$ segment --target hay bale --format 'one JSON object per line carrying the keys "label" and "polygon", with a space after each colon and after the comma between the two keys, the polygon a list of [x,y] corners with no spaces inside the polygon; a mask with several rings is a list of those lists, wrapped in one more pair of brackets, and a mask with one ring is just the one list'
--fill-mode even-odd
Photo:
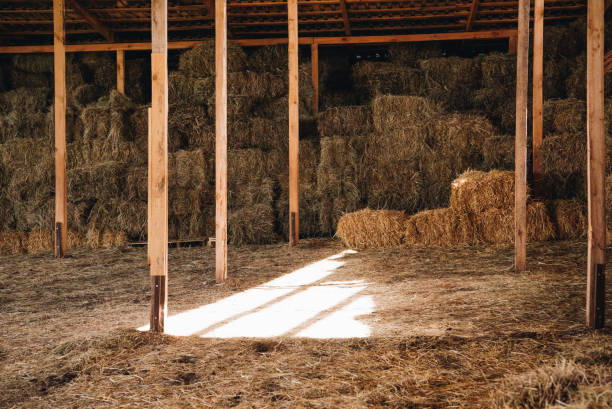
{"label": "hay bale", "polygon": [[0,94],[0,144],[18,138],[38,138],[45,136],[48,128],[47,124],[48,118],[46,113],[46,109],[50,101],[50,90],[47,88],[20,88]]}
{"label": "hay bale", "polygon": [[418,60],[425,59],[435,58],[443,56],[443,51],[437,43],[420,44],[418,43],[397,43],[391,45],[388,47],[389,59],[391,62],[411,67],[416,67],[418,63]]}
{"label": "hay bale", "polygon": [[21,232],[17,231],[0,231],[0,255],[8,255],[23,254],[25,251],[23,243],[27,238],[26,233]]}
{"label": "hay bale", "polygon": [[[237,120],[228,122],[228,146],[230,150],[236,149],[255,148],[266,150],[282,149],[288,142],[288,121],[286,118],[282,119],[274,119],[255,117],[251,117],[245,120]],[[305,138],[302,127],[300,127],[300,139]]]}
{"label": "hay bale", "polygon": [[181,150],[169,155],[168,166],[169,173],[168,177],[169,181],[169,190],[174,187],[187,188],[191,188],[200,187],[204,185],[210,185],[214,171],[206,158],[205,152],[201,149],[196,149],[192,150]]}
{"label": "hay bale", "polygon": [[556,238],[563,240],[585,238],[587,226],[586,212],[586,208],[583,203],[577,200],[552,200],[547,203],[550,216],[556,232]]}
{"label": "hay bale", "polygon": [[450,207],[458,211],[464,211],[474,213],[479,213],[489,209],[499,209],[511,207],[514,203],[514,189],[515,181],[514,172],[510,171],[493,170],[489,172],[475,171],[468,171],[463,173],[453,181],[451,189],[450,203]]}
{"label": "hay bale", "polygon": [[584,134],[586,131],[586,105],[585,101],[570,98],[566,99],[549,100],[545,101],[543,108],[543,121],[544,135],[551,133],[557,134],[562,133],[579,133]]}
{"label": "hay bale", "polygon": [[386,95],[375,98],[372,102],[372,107],[375,130],[380,133],[387,132],[391,130],[408,128],[418,123],[425,123],[430,121],[441,113],[441,107],[429,99],[413,96],[400,96]]}
{"label": "hay bale", "polygon": [[113,161],[107,162],[101,162],[72,169],[67,172],[68,186],[68,196],[73,200],[78,201],[102,199],[117,197],[124,191],[125,165],[121,163]]}
{"label": "hay bale", "polygon": [[148,168],[144,166],[130,166],[125,169],[125,189],[122,195],[128,200],[139,200],[146,201],[148,197]]}
{"label": "hay bale", "polygon": [[99,248],[106,248],[119,247],[124,245],[128,243],[128,238],[124,232],[119,232],[108,230],[100,230],[93,228],[88,231],[85,240],[85,244],[90,248],[94,249]]}
{"label": "hay bale", "polygon": [[[191,77],[209,77],[215,75],[215,45],[214,40],[206,39],[200,44],[182,53],[179,57],[179,70]],[[246,55],[240,46],[233,42],[228,42],[227,47],[227,69],[228,73],[243,71],[246,67],[247,63],[247,59]]]}
{"label": "hay bale", "polygon": [[360,170],[358,156],[352,143],[344,139],[324,138],[320,140],[321,146],[320,160],[317,170],[317,193],[320,198],[319,213],[319,226],[323,234],[331,234],[335,229],[337,222],[344,213],[357,210],[360,205],[360,192],[358,188],[359,181],[358,179]]}
{"label": "hay bale", "polygon": [[424,75],[422,71],[418,69],[407,67],[401,64],[394,63],[367,61],[362,61],[357,63],[353,67],[352,78],[357,92],[363,95],[362,103],[366,103],[376,96],[385,95],[424,95]]}
{"label": "hay bale", "polygon": [[26,72],[33,73],[52,73],[54,65],[53,54],[45,53],[37,53],[35,54],[16,54],[12,56],[12,64],[13,68]]}
{"label": "hay bale", "polygon": [[265,72],[270,72],[284,74],[288,71],[288,50],[287,45],[274,45],[268,46],[259,47],[250,53],[248,57],[248,68],[253,71],[262,73]]}
{"label": "hay bale", "polygon": [[115,52],[90,52],[80,54],[79,59],[82,64],[87,67],[91,75],[91,78],[94,84],[108,92],[116,88],[116,69]]}
{"label": "hay bale", "polygon": [[479,57],[481,76],[481,89],[475,90],[473,97],[474,107],[482,111],[498,126],[505,132],[513,133],[515,125],[515,98],[516,90],[515,86],[516,76],[516,58],[510,55],[497,53],[492,53]]}
{"label": "hay bale", "polygon": [[245,206],[235,210],[231,210],[228,215],[228,243],[235,245],[258,244],[267,244],[276,242],[278,239],[274,231],[274,226],[275,222],[273,208],[266,204],[261,203],[250,206]]}
{"label": "hay bale", "polygon": [[[317,189],[317,170],[320,156],[318,143],[311,140],[300,140],[299,153],[300,157],[299,166],[299,224],[300,238],[313,237],[321,234],[319,223],[319,212],[321,205],[326,199],[319,196]],[[272,171],[273,175],[278,181],[280,193],[275,203],[277,230],[285,239],[289,239],[289,202],[288,151],[284,148],[276,152],[282,156],[275,160],[276,153],[270,153],[270,160],[278,164]]]}
{"label": "hay bale", "polygon": [[407,217],[404,212],[391,210],[376,210],[364,209],[359,211],[343,215],[338,222],[338,226],[336,234],[348,247],[359,249],[396,246],[401,245],[404,234],[404,225]]}
{"label": "hay bale", "polygon": [[482,146],[483,160],[483,167],[488,170],[495,169],[501,169],[512,170],[514,167],[515,159],[514,155],[515,143],[515,139],[513,135],[496,135],[485,138]]}
{"label": "hay bale", "polygon": [[189,76],[182,72],[174,71],[169,74],[168,83],[168,99],[170,104],[185,104],[198,105],[202,106],[207,105],[209,100],[214,97],[215,89],[215,77],[198,77],[194,78]]}
{"label": "hay bale", "polygon": [[76,87],[69,89],[67,99],[68,97],[68,105],[72,106],[78,109],[84,109],[88,105],[96,101],[101,97],[101,93],[100,88],[92,84],[83,84]]}
{"label": "hay bale", "polygon": [[546,187],[546,194],[548,198],[586,198],[586,136],[583,131],[579,133],[567,133],[556,135],[547,135],[544,139],[541,147],[542,163],[544,174],[544,184]]}
{"label": "hay bale", "polygon": [[184,104],[170,105],[169,109],[168,126],[168,148],[169,152],[175,152],[182,149],[202,149],[208,153],[213,153],[215,144],[214,131],[214,125],[207,109],[203,107],[189,104]]}
{"label": "hay bale", "polygon": [[264,204],[271,207],[274,199],[274,194],[275,186],[274,181],[270,178],[268,156],[266,152],[258,149],[239,149],[228,152],[228,203],[231,208],[237,208],[259,204]]}
{"label": "hay bale", "polygon": [[117,233],[121,232],[134,239],[140,239],[145,237],[147,229],[147,203],[143,201],[128,201],[121,198],[110,198],[109,200],[98,200],[91,210],[88,218],[88,222],[86,230],[96,230],[100,231],[107,230],[113,231]]}
{"label": "hay bale", "polygon": [[480,86],[481,75],[480,62],[474,59],[455,57],[440,57],[420,60],[419,65],[425,75],[424,82],[426,89],[425,94],[431,99],[436,101],[449,108],[462,110],[472,108],[473,91]]}
{"label": "hay bale", "polygon": [[373,124],[372,111],[370,106],[341,106],[328,109],[319,113],[317,120],[319,133],[321,137],[331,137],[339,135],[344,135],[349,136],[370,134],[373,130]]}
{"label": "hay bale", "polygon": [[405,221],[404,244],[411,246],[426,246],[447,247],[456,245],[466,243],[465,238],[461,236],[460,222],[460,214],[451,208],[439,208],[441,209],[428,210],[417,213],[411,216]]}
{"label": "hay bale", "polygon": [[246,71],[242,72],[237,72],[228,74],[228,96],[245,96],[255,98],[263,99],[279,97],[288,94],[288,87],[287,78],[270,73],[260,73],[252,71]]}
{"label": "hay bale", "polygon": [[8,73],[10,88],[15,89],[23,87],[40,88],[50,88],[53,84],[52,80],[52,76],[48,73],[30,73],[26,72],[16,69],[11,69]]}

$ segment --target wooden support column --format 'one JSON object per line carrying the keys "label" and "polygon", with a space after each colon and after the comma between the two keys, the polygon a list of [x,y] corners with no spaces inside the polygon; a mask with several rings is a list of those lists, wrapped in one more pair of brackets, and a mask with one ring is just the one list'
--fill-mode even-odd
{"label": "wooden support column", "polygon": [[55,227],[56,231],[55,238],[55,257],[63,257],[66,249],[67,235],[67,191],[66,168],[66,67],[65,44],[65,28],[64,23],[65,9],[64,0],[53,0],[54,29],[54,121],[55,143]]}
{"label": "wooden support column", "polygon": [[216,283],[224,283],[227,277],[227,21],[226,0],[216,0],[215,11],[215,63],[216,77],[215,90],[216,96],[215,105],[216,137],[215,161],[216,201],[215,245],[216,249]]}
{"label": "wooden support column", "polygon": [[150,329],[155,332],[163,332],[165,319],[167,312],[167,279],[168,245],[168,149],[167,141],[168,127],[167,22],[167,0],[152,0],[151,7],[152,31],[152,53],[151,57],[152,71],[152,93],[150,143],[149,151],[150,185],[149,201],[148,240],[150,256],[150,268],[152,291]]}
{"label": "wooden support column", "polygon": [[518,23],[516,101],[516,126],[515,149],[515,267],[518,272],[526,271],[526,255],[527,233],[526,208],[527,188],[527,114],[528,102],[529,38],[530,0],[519,0]]}
{"label": "wooden support column", "polygon": [[509,41],[509,45],[508,54],[512,55],[516,55],[517,53],[517,49],[518,35],[516,34],[512,34],[514,35],[509,36],[508,41]]}
{"label": "wooden support column", "polygon": [[605,308],[606,221],[605,210],[605,173],[606,155],[604,111],[604,5],[603,0],[588,0],[587,37],[587,141],[588,199],[588,241],[586,323],[591,328],[603,328],[605,323]]}
{"label": "wooden support column", "polygon": [[288,0],[288,53],[289,75],[289,187],[289,240],[291,245],[296,245],[299,240],[299,97],[298,36],[298,19],[297,0]]}
{"label": "wooden support column", "polygon": [[542,186],[543,175],[541,146],[543,138],[543,37],[544,15],[544,0],[535,0],[534,5],[534,24],[533,35],[534,39],[533,60],[533,94],[532,149],[533,179],[535,196],[541,198],[543,193]]}
{"label": "wooden support column", "polygon": [[120,93],[125,95],[125,58],[123,49],[116,52],[116,58],[117,80],[117,91]]}
{"label": "wooden support column", "polygon": [[314,91],[313,105],[314,113],[317,114],[319,110],[319,67],[318,60],[319,62],[318,44],[311,44],[311,60],[312,80]]}

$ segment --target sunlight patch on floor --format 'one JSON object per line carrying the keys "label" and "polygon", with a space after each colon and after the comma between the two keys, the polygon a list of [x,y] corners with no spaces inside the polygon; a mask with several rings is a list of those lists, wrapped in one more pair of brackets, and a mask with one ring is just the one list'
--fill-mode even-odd
{"label": "sunlight patch on floor", "polygon": [[[166,333],[179,336],[197,335],[208,338],[257,337],[292,336],[318,338],[333,338],[366,337],[370,335],[370,327],[356,320],[358,316],[373,313],[374,303],[371,296],[358,296],[368,286],[363,280],[345,281],[322,281],[346,263],[340,259],[348,254],[357,253],[351,249],[309,265],[264,284],[207,305],[168,317],[166,321]],[[146,325],[138,330],[148,330],[150,326]]]}

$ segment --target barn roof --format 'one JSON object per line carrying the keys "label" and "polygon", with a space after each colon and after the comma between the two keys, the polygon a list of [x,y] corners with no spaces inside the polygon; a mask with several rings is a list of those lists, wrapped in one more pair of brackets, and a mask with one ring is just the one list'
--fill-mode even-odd
{"label": "barn roof", "polygon": [[[299,37],[368,36],[381,35],[460,32],[517,29],[518,1],[470,0],[299,0]],[[151,19],[150,0],[66,0],[66,28],[68,44],[76,44],[150,41]],[[0,37],[3,45],[49,45],[53,43],[53,22],[52,1],[18,0],[0,0]],[[238,39],[287,38],[287,1],[261,0],[229,0],[227,5],[229,38]],[[198,40],[212,36],[214,24],[214,0],[168,0],[168,41]],[[559,21],[575,19],[586,14],[586,0],[546,0],[545,16],[547,21]]]}

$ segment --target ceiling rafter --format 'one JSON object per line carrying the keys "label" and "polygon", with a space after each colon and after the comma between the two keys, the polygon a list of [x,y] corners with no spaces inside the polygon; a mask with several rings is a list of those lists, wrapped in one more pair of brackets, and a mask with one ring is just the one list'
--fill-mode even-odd
{"label": "ceiling rafter", "polygon": [[112,31],[102,23],[84,7],[80,4],[79,0],[67,0],[70,6],[78,13],[100,34],[104,37],[107,41],[112,42],[114,41],[114,35]]}
{"label": "ceiling rafter", "polygon": [[471,31],[473,26],[473,23],[476,18],[478,14],[478,9],[480,1],[478,0],[473,0],[472,3],[469,16],[467,22],[466,27],[466,31]]}
{"label": "ceiling rafter", "polygon": [[343,20],[345,35],[350,36],[351,34],[351,29],[349,17],[346,2],[346,0],[339,0]]}

